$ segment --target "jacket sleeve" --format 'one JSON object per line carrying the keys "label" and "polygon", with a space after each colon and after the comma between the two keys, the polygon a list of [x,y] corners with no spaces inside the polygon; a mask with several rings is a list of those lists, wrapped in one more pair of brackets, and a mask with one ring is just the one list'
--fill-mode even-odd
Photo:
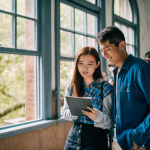
{"label": "jacket sleeve", "polygon": [[[141,124],[134,129],[131,133],[131,139],[134,143],[140,147],[145,144],[149,139],[150,141],[150,113],[149,113]],[[141,68],[138,74],[138,82],[139,86],[144,94],[147,101],[150,107],[150,91],[149,93],[150,85],[150,66],[149,64],[145,65],[145,63]]]}
{"label": "jacket sleeve", "polygon": [[[63,118],[66,120],[70,120],[70,121],[78,119],[78,116],[72,116],[69,109],[68,105],[66,101],[66,99],[64,96],[64,103],[63,114]],[[66,88],[65,92],[65,96],[70,96],[71,86],[71,82],[69,82]]]}
{"label": "jacket sleeve", "polygon": [[94,120],[94,126],[97,127],[104,129],[108,129],[110,128],[112,123],[111,114],[111,110],[112,98],[112,94],[110,94],[104,98],[103,101],[103,112],[102,112],[98,110],[98,114],[96,118]]}

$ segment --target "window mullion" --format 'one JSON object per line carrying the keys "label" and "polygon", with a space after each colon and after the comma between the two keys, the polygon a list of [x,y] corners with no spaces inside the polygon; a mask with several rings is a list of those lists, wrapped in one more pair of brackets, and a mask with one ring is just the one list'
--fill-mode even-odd
{"label": "window mullion", "polygon": [[15,47],[15,16],[13,14],[12,16],[11,29],[11,41],[12,45],[11,43],[12,47]]}
{"label": "window mullion", "polygon": [[37,49],[38,51],[37,46],[37,22],[34,22],[34,49]]}
{"label": "window mullion", "polygon": [[[74,50],[75,52],[74,45],[74,35],[75,34],[71,33],[71,52],[74,58],[75,57]],[[71,8],[70,12],[71,10],[71,19],[70,17],[71,21],[71,30],[74,30],[74,8]]]}
{"label": "window mullion", "polygon": [[[12,15],[11,29],[11,37],[12,47],[15,47],[15,15]],[[12,0],[12,13],[15,13],[15,0]]]}
{"label": "window mullion", "polygon": [[126,14],[125,18],[127,19],[127,0],[125,0],[125,12],[126,10],[125,16]]}
{"label": "window mullion", "polygon": [[[83,39],[85,39],[84,43],[86,43],[87,46],[87,13],[84,15],[86,15],[85,18],[85,23],[86,21],[85,27],[86,31],[85,30],[86,38]],[[84,23],[82,24],[84,25]],[[84,22],[84,19],[83,20]],[[84,45],[84,46],[85,46],[86,45]],[[84,27],[84,26],[83,26],[83,27]]]}
{"label": "window mullion", "polygon": [[121,13],[120,12],[120,0],[119,1],[119,17]]}
{"label": "window mullion", "polygon": [[35,118],[37,119],[42,117],[41,111],[42,101],[41,103],[40,98],[41,95],[40,94],[41,92],[40,87],[41,89],[40,84],[41,86],[40,79],[40,61],[39,57],[34,58],[37,60],[35,61],[37,65],[35,69],[36,80],[35,81],[36,84],[40,86],[36,86],[35,91],[36,95],[35,93],[35,105],[36,103],[35,107],[36,105],[35,112]]}
{"label": "window mullion", "polygon": [[[37,6],[37,0],[34,0],[34,9],[35,7],[34,12],[34,18],[38,19],[37,18],[37,11],[38,13]],[[38,2],[39,2],[39,1],[38,0]]]}
{"label": "window mullion", "polygon": [[75,45],[75,8],[73,8],[73,18],[74,16],[73,20],[74,22],[73,23],[74,27],[73,25],[74,35],[74,41],[73,45],[74,53],[74,58],[76,55],[75,48],[76,50]]}
{"label": "window mullion", "polygon": [[14,35],[15,39],[14,37],[15,41],[15,49],[17,49],[17,16],[16,18],[17,10],[17,0],[13,0],[15,5],[14,9],[15,7],[15,16],[14,20],[15,18],[14,23],[15,21],[14,25],[15,23],[14,31]]}
{"label": "window mullion", "polygon": [[[97,35],[98,22],[98,17],[96,18],[94,18],[95,26],[95,35]],[[96,42],[95,45],[96,50],[98,48]]]}

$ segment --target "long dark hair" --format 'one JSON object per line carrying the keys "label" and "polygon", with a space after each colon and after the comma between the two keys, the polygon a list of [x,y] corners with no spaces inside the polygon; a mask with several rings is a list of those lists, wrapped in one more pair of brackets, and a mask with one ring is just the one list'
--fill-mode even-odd
{"label": "long dark hair", "polygon": [[[99,54],[98,53],[95,48],[91,47],[85,47],[81,49],[77,54],[75,60],[75,65],[73,77],[72,82],[73,88],[74,86],[73,93],[76,97],[81,97],[83,96],[85,91],[84,92],[83,81],[84,81],[82,76],[80,74],[78,70],[77,64],[78,66],[78,61],[81,55],[85,55],[89,54],[95,57],[96,61],[96,63],[97,65],[100,60]],[[95,70],[94,74],[93,75],[93,79],[96,80],[99,78],[102,78],[101,65],[101,63]]]}

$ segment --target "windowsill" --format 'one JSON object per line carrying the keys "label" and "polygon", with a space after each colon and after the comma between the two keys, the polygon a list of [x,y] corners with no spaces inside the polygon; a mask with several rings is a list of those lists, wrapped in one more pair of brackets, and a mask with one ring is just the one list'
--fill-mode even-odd
{"label": "windowsill", "polygon": [[50,126],[54,123],[57,122],[58,124],[66,122],[69,122],[65,120],[61,117],[62,118],[60,118],[53,120],[44,120],[36,122],[31,123],[18,126],[16,126],[4,129],[0,129],[0,139],[16,135],[28,132],[35,130],[37,130],[41,128],[49,127]]}
{"label": "windowsill", "polygon": [[69,120],[65,120],[61,115],[60,119],[59,117],[57,121],[58,124],[62,123],[69,122]]}
{"label": "windowsill", "polygon": [[57,118],[56,120],[45,120],[32,123],[27,124],[14,127],[11,127],[6,129],[0,130],[0,139],[5,138],[10,136],[14,136],[15,135],[24,133],[28,132],[42,128],[44,128],[50,126],[55,122],[57,122]]}

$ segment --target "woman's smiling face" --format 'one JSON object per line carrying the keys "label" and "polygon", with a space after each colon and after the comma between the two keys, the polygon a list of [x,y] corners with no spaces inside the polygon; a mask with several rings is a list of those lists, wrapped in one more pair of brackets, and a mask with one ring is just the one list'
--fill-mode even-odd
{"label": "woman's smiling face", "polygon": [[84,54],[80,56],[77,64],[77,67],[80,74],[85,80],[86,77],[86,79],[90,78],[88,79],[93,79],[93,75],[95,71],[95,70],[100,64],[100,60],[97,65],[96,62],[95,57],[89,54],[85,55]]}

